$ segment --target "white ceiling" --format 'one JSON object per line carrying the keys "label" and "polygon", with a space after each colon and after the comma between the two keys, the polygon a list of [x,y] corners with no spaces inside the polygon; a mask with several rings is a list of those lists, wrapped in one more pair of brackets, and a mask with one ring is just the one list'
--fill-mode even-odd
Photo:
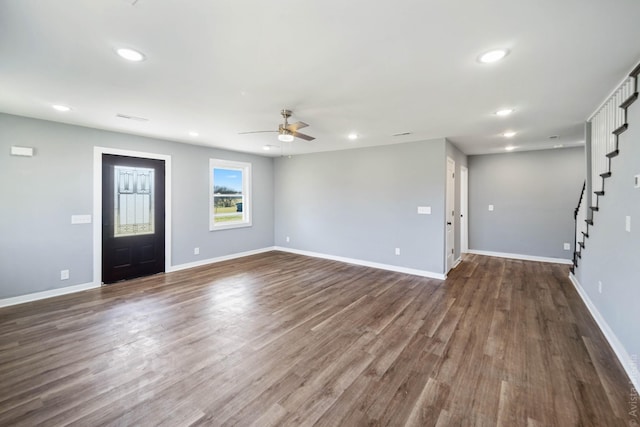
{"label": "white ceiling", "polygon": [[[0,112],[267,155],[280,155],[280,149],[264,152],[263,144],[280,145],[275,134],[237,135],[243,131],[277,129],[281,108],[293,109],[293,121],[301,120],[311,125],[302,131],[318,138],[312,142],[298,140],[284,147],[285,154],[335,150],[447,137],[467,154],[499,152],[509,143],[523,149],[551,148],[554,144],[577,145],[583,140],[583,122],[640,59],[640,2],[636,0],[381,0],[376,2],[360,0],[226,0],[0,0]],[[508,48],[512,52],[500,63],[487,65],[477,62],[479,54],[496,47]],[[113,53],[116,47],[135,47],[147,56],[143,63],[126,62]],[[70,105],[74,110],[63,114],[50,108],[53,103]],[[492,113],[506,106],[517,111],[504,119]],[[146,123],[115,117],[118,113],[150,119]],[[519,132],[512,140],[500,136],[507,128]],[[354,142],[346,138],[351,131],[362,136]],[[187,134],[193,129],[201,135],[195,139]],[[410,136],[392,137],[399,132],[411,132]]]}

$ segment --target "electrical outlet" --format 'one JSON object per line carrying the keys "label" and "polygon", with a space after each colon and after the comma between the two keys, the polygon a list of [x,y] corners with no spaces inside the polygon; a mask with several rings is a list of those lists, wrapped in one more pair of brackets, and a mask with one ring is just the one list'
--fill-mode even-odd
{"label": "electrical outlet", "polygon": [[571,247],[570,243],[564,243],[564,250],[569,251]]}
{"label": "electrical outlet", "polygon": [[598,291],[601,295],[602,291],[602,282],[600,281],[598,281]]}
{"label": "electrical outlet", "polygon": [[194,248],[194,255],[199,255],[200,251],[198,247]]}
{"label": "electrical outlet", "polygon": [[626,216],[625,221],[625,229],[627,232],[631,232],[631,218],[630,216]]}
{"label": "electrical outlet", "polygon": [[68,280],[69,278],[69,270],[61,270],[60,273],[60,280]]}
{"label": "electrical outlet", "polygon": [[494,211],[494,205],[490,204],[488,207],[489,212],[490,211]]}
{"label": "electrical outlet", "polygon": [[290,237],[288,236],[286,236],[286,242],[289,243],[290,241]]}
{"label": "electrical outlet", "polygon": [[400,248],[395,248],[395,255],[398,255],[396,256],[400,255]]}

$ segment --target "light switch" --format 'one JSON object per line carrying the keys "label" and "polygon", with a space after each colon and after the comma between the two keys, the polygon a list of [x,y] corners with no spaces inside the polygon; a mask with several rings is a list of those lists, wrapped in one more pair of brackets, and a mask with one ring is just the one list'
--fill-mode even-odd
{"label": "light switch", "polygon": [[88,224],[92,222],[92,220],[91,215],[72,215],[71,218],[71,224]]}
{"label": "light switch", "polygon": [[427,215],[431,214],[431,207],[429,206],[418,206],[417,211],[418,214],[427,214]]}
{"label": "light switch", "polygon": [[494,211],[494,204],[493,206],[492,204],[488,206],[488,210],[490,211]]}
{"label": "light switch", "polygon": [[627,232],[631,232],[631,218],[630,216],[626,216],[625,221],[625,229]]}

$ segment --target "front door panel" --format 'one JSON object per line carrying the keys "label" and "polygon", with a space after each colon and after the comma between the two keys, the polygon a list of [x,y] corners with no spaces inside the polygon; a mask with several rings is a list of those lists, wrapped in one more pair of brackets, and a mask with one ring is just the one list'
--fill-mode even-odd
{"label": "front door panel", "polygon": [[165,167],[163,160],[149,159],[103,154],[103,187],[102,194],[103,204],[102,223],[103,231],[102,242],[103,246],[102,281],[108,283],[164,272],[165,256],[165,241],[164,218],[165,191],[164,187]]}

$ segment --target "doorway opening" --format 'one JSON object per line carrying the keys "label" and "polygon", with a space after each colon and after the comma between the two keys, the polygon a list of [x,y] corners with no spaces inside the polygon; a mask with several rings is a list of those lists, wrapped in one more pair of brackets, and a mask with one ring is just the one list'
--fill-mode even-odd
{"label": "doorway opening", "polygon": [[98,147],[94,147],[93,259],[94,283],[109,283],[171,270],[171,156],[149,153]]}
{"label": "doorway opening", "polygon": [[446,274],[453,268],[455,261],[455,161],[451,158],[447,156],[446,194],[445,211],[446,228],[445,273]]}

